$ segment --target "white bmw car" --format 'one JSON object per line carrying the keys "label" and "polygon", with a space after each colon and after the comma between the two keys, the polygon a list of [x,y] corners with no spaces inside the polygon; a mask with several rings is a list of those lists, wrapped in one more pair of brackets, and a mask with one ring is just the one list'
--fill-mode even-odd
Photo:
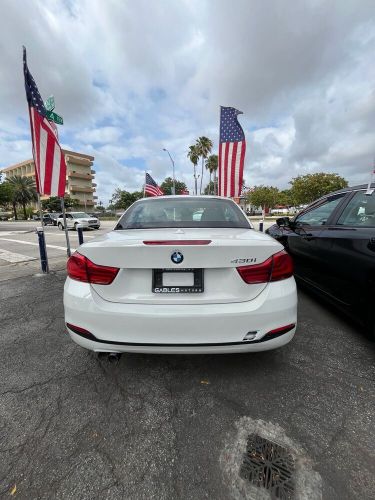
{"label": "white bmw car", "polygon": [[226,353],[260,351],[277,348],[289,342],[295,334],[297,318],[297,299],[292,260],[280,243],[265,234],[254,231],[240,208],[231,200],[218,197],[173,196],[142,199],[136,202],[123,214],[113,231],[82,245],[70,258],[67,265],[68,275],[64,290],[65,321],[70,336],[79,345],[92,351],[112,353],[131,352],[154,353]]}

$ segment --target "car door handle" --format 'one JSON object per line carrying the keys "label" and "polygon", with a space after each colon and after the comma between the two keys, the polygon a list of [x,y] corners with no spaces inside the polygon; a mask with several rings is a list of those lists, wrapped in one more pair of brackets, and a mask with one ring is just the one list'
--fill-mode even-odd
{"label": "car door handle", "polygon": [[311,233],[306,233],[301,237],[304,239],[308,241],[310,241],[316,239],[316,236]]}

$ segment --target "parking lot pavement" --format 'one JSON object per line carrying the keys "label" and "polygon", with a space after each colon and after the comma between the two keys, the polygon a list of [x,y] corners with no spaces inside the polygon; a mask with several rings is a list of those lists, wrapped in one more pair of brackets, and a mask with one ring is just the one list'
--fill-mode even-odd
{"label": "parking lot pavement", "polygon": [[[35,230],[38,223],[31,221],[26,222],[0,223],[0,281],[7,280],[14,277],[34,274],[40,272],[40,265],[38,240]],[[60,230],[54,226],[46,226],[44,230],[50,269],[55,271],[64,269],[66,265],[66,245],[65,232]],[[112,229],[115,225],[115,221],[102,221],[100,230],[85,230],[83,233],[84,241],[87,241]],[[77,233],[73,229],[68,231],[72,251],[79,246]]]}
{"label": "parking lot pavement", "polygon": [[279,350],[255,354],[203,356],[123,355],[118,364],[113,364],[82,349],[71,342],[64,330],[62,295],[65,273],[58,272],[45,276],[29,276],[0,283],[1,344],[0,355],[0,450],[0,497],[27,499],[191,499],[268,498],[266,490],[255,489],[238,475],[248,435],[254,432],[285,447],[295,459],[293,476],[296,498],[353,499],[375,499],[374,346],[359,331],[304,292],[300,292],[298,332],[292,343]]}

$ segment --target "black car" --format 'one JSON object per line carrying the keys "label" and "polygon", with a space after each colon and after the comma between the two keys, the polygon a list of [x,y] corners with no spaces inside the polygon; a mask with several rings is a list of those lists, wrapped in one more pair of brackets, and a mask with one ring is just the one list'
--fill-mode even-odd
{"label": "black car", "polygon": [[368,327],[375,339],[375,309],[374,305],[375,291],[375,183],[369,191],[366,184],[344,189],[320,198],[291,219],[285,217],[278,219],[276,224],[269,228],[266,232],[282,243],[294,259],[295,276],[323,296]]}
{"label": "black car", "polygon": [[46,213],[48,214],[43,214],[43,225],[52,225],[56,226],[57,224],[57,218],[59,214],[55,213]]}

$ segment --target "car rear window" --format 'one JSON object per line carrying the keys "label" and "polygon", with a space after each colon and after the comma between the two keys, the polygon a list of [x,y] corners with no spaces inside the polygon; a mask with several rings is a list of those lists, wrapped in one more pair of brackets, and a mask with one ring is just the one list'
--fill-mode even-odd
{"label": "car rear window", "polygon": [[135,203],[123,214],[114,230],[139,229],[166,228],[198,228],[211,227],[234,228],[243,228],[250,229],[251,227],[247,219],[239,207],[233,202],[229,200],[196,198],[195,197],[178,199],[174,198],[167,199],[160,198],[141,200]]}

